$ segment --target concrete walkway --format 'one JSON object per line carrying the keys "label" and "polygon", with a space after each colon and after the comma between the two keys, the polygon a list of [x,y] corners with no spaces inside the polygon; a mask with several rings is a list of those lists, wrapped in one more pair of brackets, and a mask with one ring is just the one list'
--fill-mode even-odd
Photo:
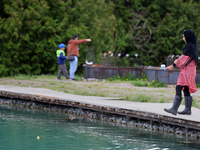
{"label": "concrete walkway", "polygon": [[[69,101],[78,102],[100,106],[105,106],[115,108],[120,108],[138,111],[146,112],[165,116],[169,116],[169,117],[182,119],[191,121],[200,122],[200,109],[194,108],[192,108],[192,115],[188,116],[189,115],[178,115],[178,114],[175,116],[171,114],[167,113],[162,109],[166,108],[170,108],[172,105],[172,103],[153,103],[133,102],[127,101],[117,100],[114,98],[107,97],[87,96],[74,95],[72,94],[64,93],[51,90],[42,88],[20,87],[16,86],[0,85],[0,91],[6,91],[15,93],[19,93],[28,94],[46,97],[51,97]],[[179,109],[179,110],[183,110],[185,105],[181,105]]]}

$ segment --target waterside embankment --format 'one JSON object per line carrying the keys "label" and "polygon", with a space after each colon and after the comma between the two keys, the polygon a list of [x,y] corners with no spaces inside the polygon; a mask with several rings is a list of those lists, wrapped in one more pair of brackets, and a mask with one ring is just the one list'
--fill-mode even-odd
{"label": "waterside embankment", "polygon": [[[85,116],[96,119],[101,119],[113,122],[136,126],[141,128],[145,128],[151,130],[155,130],[177,134],[188,136],[196,139],[200,139],[200,118],[199,120],[200,109],[192,108],[192,116],[180,115],[174,116],[163,111],[163,109],[171,107],[172,103],[149,103],[133,102],[120,100],[113,98],[107,97],[87,96],[83,96],[64,93],[42,88],[33,88],[12,86],[4,85],[0,85],[0,96],[1,98],[0,103],[11,105],[17,105],[25,107],[40,109],[47,111],[58,111],[72,114],[76,117],[81,116]],[[184,109],[184,105],[180,105],[180,109]]]}

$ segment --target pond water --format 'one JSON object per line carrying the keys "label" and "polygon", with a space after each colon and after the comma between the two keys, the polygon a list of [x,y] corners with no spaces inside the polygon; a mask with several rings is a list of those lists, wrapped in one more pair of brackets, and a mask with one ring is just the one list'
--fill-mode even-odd
{"label": "pond water", "polygon": [[173,135],[156,132],[147,131],[140,129],[123,125],[112,123],[105,122],[97,120],[92,120],[88,118],[83,117],[75,120],[70,120],[69,115],[61,113],[50,112],[46,112],[38,110],[34,110],[5,105],[0,105],[0,150],[156,150],[160,149],[165,150],[195,150],[199,149],[200,145],[196,144],[188,145],[179,143],[181,141],[185,141],[186,139],[182,137],[178,137]]}

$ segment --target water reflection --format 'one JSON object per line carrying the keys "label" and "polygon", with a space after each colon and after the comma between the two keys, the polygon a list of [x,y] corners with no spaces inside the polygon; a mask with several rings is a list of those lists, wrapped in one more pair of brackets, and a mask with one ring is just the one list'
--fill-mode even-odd
{"label": "water reflection", "polygon": [[[69,118],[69,115],[60,113],[45,112],[38,110],[34,110],[15,107],[4,105],[0,105],[0,149],[36,149],[47,150],[51,149],[88,150],[103,150],[110,149],[115,150],[119,149],[128,150],[155,150],[159,149],[166,150],[180,149],[185,150],[192,149],[190,150],[195,150],[199,149],[199,145],[189,145],[181,144],[180,141],[185,141],[185,139],[179,136],[179,137],[165,133],[153,132],[150,131],[118,124],[95,120],[83,117],[72,119]],[[38,141],[37,136],[41,137]]]}

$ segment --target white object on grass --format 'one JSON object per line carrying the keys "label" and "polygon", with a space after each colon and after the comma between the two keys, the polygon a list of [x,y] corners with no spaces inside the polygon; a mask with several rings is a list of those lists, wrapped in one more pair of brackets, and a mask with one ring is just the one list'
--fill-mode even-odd
{"label": "white object on grass", "polygon": [[92,62],[88,62],[86,59],[85,63],[88,65],[92,65],[94,63]]}

